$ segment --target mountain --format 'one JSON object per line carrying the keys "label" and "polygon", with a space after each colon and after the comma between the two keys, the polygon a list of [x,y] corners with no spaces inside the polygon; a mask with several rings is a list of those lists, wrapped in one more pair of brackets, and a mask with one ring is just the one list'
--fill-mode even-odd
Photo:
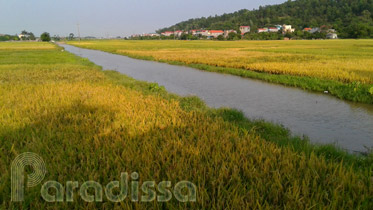
{"label": "mountain", "polygon": [[307,27],[319,27],[325,25],[333,28],[337,30],[340,38],[373,38],[373,0],[298,0],[292,1],[290,0],[282,4],[265,6],[258,7],[259,9],[250,11],[245,9],[232,13],[207,17],[192,19],[178,23],[172,26],[157,30],[158,33],[170,30],[176,30],[207,29],[214,29],[218,30],[233,29],[238,30],[239,25],[250,25],[253,32],[258,28],[282,24],[286,24],[293,25],[296,29],[300,30]]}

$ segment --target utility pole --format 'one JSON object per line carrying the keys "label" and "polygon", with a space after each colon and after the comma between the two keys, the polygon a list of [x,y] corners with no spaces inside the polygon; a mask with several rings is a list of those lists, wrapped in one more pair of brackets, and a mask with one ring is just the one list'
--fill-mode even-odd
{"label": "utility pole", "polygon": [[81,41],[80,32],[80,24],[78,22],[77,25],[78,33],[79,41]]}

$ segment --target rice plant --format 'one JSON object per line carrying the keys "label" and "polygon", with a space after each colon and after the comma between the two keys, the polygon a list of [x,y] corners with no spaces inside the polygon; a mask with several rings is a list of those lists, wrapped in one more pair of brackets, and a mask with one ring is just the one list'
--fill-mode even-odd
{"label": "rice plant", "polygon": [[[276,209],[280,208],[293,209],[369,209],[373,208],[372,162],[364,158],[341,153],[329,156],[310,146],[300,149],[293,146],[282,146],[276,143],[281,138],[292,139],[285,129],[262,122],[250,122],[239,112],[227,109],[214,110],[207,107],[196,98],[182,98],[168,93],[155,85],[137,81],[114,72],[105,72],[85,59],[70,54],[51,44],[37,43],[0,43],[0,209],[130,209],[178,209],[182,208],[201,209]],[[182,180],[193,182],[197,188],[197,202],[181,203],[175,199],[165,202],[133,202],[129,198],[117,204],[109,201],[87,203],[79,197],[79,192],[75,192],[74,202],[45,202],[40,195],[40,185],[26,189],[24,203],[11,202],[10,166],[15,157],[24,152],[32,152],[41,156],[46,163],[47,172],[45,180],[54,180],[64,184],[71,180],[81,182],[92,180],[103,184],[119,179],[121,172],[139,173],[139,184],[146,180],[153,180],[157,183],[166,180],[176,183]],[[26,59],[13,59],[11,54],[15,54]],[[299,139],[298,144],[309,145]]]}
{"label": "rice plant", "polygon": [[[206,41],[109,41],[100,41],[68,42],[74,45],[81,47],[106,51],[138,58],[191,66],[196,67],[206,65],[200,69],[233,74],[241,76],[267,80],[272,82],[299,87],[310,90],[323,92],[327,91],[339,98],[366,103],[373,103],[373,97],[369,91],[373,86],[373,49],[371,40],[323,40],[301,41],[242,41],[228,42]],[[349,88],[345,85],[358,81],[362,84],[359,89]],[[282,75],[290,77],[292,81],[279,77],[272,77],[268,79],[268,75]],[[306,84],[299,80],[307,80]],[[320,81],[327,85],[319,85]],[[253,73],[265,73],[264,75]]]}

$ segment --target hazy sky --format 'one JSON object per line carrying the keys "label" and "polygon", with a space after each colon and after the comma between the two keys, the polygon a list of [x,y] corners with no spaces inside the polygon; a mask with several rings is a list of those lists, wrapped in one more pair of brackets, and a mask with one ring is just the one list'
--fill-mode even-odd
{"label": "hazy sky", "polygon": [[261,5],[278,4],[286,1],[284,0],[58,0],[0,0],[0,33],[13,34],[19,33],[23,30],[31,31],[37,36],[46,31],[53,35],[67,36],[71,32],[77,35],[77,23],[79,23],[82,36],[92,35],[100,37],[115,36],[127,36],[136,33],[142,33],[153,32],[157,29],[172,25],[178,22],[192,18],[233,12],[244,8],[249,9],[257,8]]}

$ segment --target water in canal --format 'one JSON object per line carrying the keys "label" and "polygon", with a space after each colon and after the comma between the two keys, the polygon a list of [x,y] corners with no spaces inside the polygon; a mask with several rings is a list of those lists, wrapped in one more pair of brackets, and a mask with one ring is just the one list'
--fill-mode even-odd
{"label": "water in canal", "polygon": [[246,116],[252,119],[262,119],[283,125],[291,130],[293,134],[308,136],[312,142],[321,143],[333,143],[352,152],[364,152],[368,148],[373,147],[373,105],[362,104],[347,102],[328,95],[308,92],[303,90],[235,76],[203,71],[186,67],[170,65],[156,62],[139,60],[95,50],[83,49],[67,45],[62,45],[67,51],[88,59],[106,69],[115,70],[136,79],[151,82],[155,82],[164,87],[170,92],[185,96],[194,95],[199,97],[212,107],[228,107],[235,108],[244,112]]}

